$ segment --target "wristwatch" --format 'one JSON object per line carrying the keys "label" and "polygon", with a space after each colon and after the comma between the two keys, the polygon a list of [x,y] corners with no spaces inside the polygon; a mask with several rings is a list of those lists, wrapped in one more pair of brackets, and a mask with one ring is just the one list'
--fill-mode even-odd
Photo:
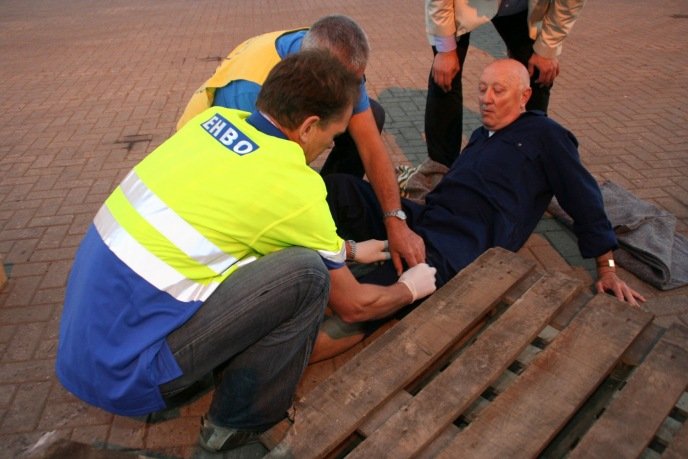
{"label": "wristwatch", "polygon": [[388,211],[383,213],[383,218],[394,217],[395,217],[403,221],[407,220],[407,216],[405,213],[402,209],[393,209],[395,210]]}

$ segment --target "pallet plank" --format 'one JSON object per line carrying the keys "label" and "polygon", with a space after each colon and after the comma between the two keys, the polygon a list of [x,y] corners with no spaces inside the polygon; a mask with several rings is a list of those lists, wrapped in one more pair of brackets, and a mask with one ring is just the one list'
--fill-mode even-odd
{"label": "pallet plank", "polygon": [[[622,390],[571,453],[570,458],[604,458],[617,455],[621,457],[638,457],[651,441],[660,426],[688,385],[688,329],[680,326],[672,326],[636,370]],[[682,346],[676,346],[675,342],[682,342]]]}
{"label": "pallet plank", "polygon": [[671,443],[663,453],[662,455],[662,459],[684,459],[688,457],[688,422],[686,422],[673,438]]}
{"label": "pallet plank", "polygon": [[[325,456],[347,438],[367,417],[425,369],[498,303],[504,293],[533,269],[534,264],[511,252],[499,249],[490,249],[419,306],[394,327],[377,339],[301,400],[294,423],[283,441],[269,453],[268,457],[301,457],[316,458]],[[383,360],[379,359],[380,354],[387,357]]]}
{"label": "pallet plank", "polygon": [[349,454],[348,458],[392,457],[397,458],[414,456],[433,440],[495,381],[547,324],[562,306],[571,300],[582,287],[580,283],[561,273],[553,273],[543,277],[518,300],[446,369],[421,391],[407,406],[400,410],[381,427]]}
{"label": "pallet plank", "polygon": [[386,403],[373,413],[371,415],[357,430],[363,436],[368,437],[392,416],[412,399],[412,395],[404,390],[398,392]]}
{"label": "pallet plank", "polygon": [[492,404],[451,443],[438,457],[443,458],[454,458],[459,450],[464,457],[534,457],[541,451],[612,369],[623,353],[650,322],[653,315],[629,307],[605,294],[595,296],[581,312],[532,363],[514,384],[494,400]]}

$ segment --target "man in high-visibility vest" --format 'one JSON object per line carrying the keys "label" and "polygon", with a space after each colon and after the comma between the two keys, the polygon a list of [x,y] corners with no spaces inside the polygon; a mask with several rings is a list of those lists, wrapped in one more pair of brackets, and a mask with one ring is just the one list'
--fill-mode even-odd
{"label": "man in high-visibility vest", "polygon": [[[274,67],[266,80],[253,113],[217,107],[203,111],[134,167],[101,207],[78,250],[68,282],[62,316],[56,366],[57,377],[66,388],[86,402],[118,415],[140,416],[175,406],[209,373],[221,375],[208,414],[203,417],[199,444],[210,451],[227,450],[257,439],[258,434],[283,419],[310,354],[326,304],[351,323],[385,316],[434,291],[434,269],[422,262],[404,272],[397,283],[388,287],[359,284],[345,265],[346,259],[371,263],[387,258],[384,241],[345,242],[338,236],[326,200],[325,183],[307,164],[332,145],[334,136],[345,130],[358,94],[359,79],[326,51],[311,50],[289,57]],[[330,295],[330,288],[347,294]]]}
{"label": "man in high-visibility vest", "polygon": [[211,77],[194,93],[178,123],[178,128],[202,110],[212,105],[253,111],[260,87],[269,71],[280,60],[303,49],[328,49],[361,79],[361,91],[346,131],[335,140],[335,145],[320,171],[323,176],[332,173],[346,173],[363,177],[364,173],[373,186],[379,202],[386,215],[385,224],[392,260],[398,274],[402,272],[404,260],[409,267],[425,260],[424,244],[421,238],[409,228],[402,212],[398,186],[392,162],[380,135],[384,119],[384,111],[380,105],[368,97],[364,74],[369,54],[369,44],[365,33],[357,23],[348,17],[339,15],[321,17],[309,28],[268,33],[251,38],[237,46],[222,63]]}

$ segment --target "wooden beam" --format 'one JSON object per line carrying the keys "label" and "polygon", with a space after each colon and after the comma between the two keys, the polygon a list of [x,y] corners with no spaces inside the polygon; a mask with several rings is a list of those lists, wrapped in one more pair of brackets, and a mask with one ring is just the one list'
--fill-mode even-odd
{"label": "wooden beam", "polygon": [[497,248],[486,252],[386,333],[372,343],[325,381],[303,398],[296,408],[296,417],[293,425],[282,442],[269,453],[268,457],[320,458],[325,456],[347,438],[379,407],[417,377],[490,311],[513,285],[534,269],[534,263],[506,250]]}
{"label": "wooden beam", "polygon": [[638,457],[649,444],[660,426],[688,385],[688,328],[680,326],[672,326],[632,375],[622,390],[578,444],[569,457],[579,458]]}
{"label": "wooden beam", "polygon": [[463,431],[437,457],[445,459],[455,457],[458,451],[463,457],[482,458],[507,457],[536,457],[610,372],[623,353],[650,322],[652,315],[631,307],[607,295],[597,295],[532,363],[508,389],[500,395]]}
{"label": "wooden beam", "polygon": [[497,379],[549,322],[563,304],[567,304],[582,287],[580,283],[561,273],[554,273],[543,277],[518,300],[445,370],[441,373],[406,406],[401,409],[384,425],[352,451],[347,457],[353,459],[376,457],[391,457],[398,458],[413,457],[438,436]]}

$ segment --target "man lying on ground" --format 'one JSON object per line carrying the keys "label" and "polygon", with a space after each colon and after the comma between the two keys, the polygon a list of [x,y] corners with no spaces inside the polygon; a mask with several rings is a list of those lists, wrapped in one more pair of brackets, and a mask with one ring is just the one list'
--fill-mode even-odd
{"label": "man lying on ground", "polygon": [[[597,292],[607,291],[635,306],[645,299],[617,276],[612,251],[617,248],[616,236],[605,213],[599,186],[580,161],[575,136],[543,113],[524,109],[531,93],[527,68],[515,60],[505,59],[493,62],[484,69],[479,84],[479,102],[482,126],[473,133],[466,147],[436,187],[426,197],[424,205],[403,199],[401,209],[411,228],[424,239],[428,264],[437,268],[437,287],[441,286],[488,249],[497,246],[516,251],[522,247],[540,220],[553,196],[574,221],[573,227],[582,257],[597,259]],[[384,214],[375,200],[369,185],[361,180],[343,175],[326,176],[329,204],[341,237],[355,240],[384,239]],[[347,328],[335,315],[328,318],[321,328],[312,360],[322,359],[342,351],[364,337],[366,323]],[[360,281],[387,285],[397,279],[394,268],[386,262],[361,277]]]}

